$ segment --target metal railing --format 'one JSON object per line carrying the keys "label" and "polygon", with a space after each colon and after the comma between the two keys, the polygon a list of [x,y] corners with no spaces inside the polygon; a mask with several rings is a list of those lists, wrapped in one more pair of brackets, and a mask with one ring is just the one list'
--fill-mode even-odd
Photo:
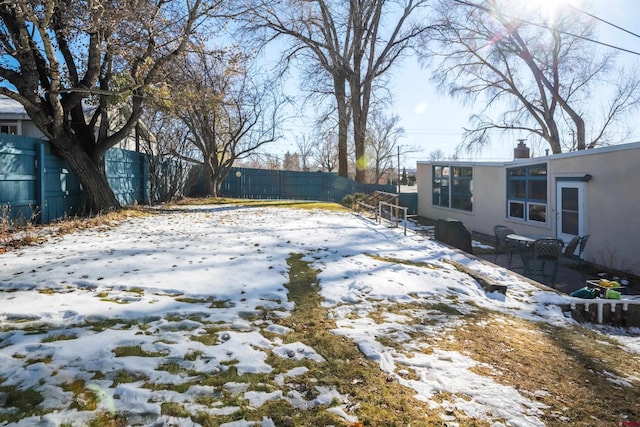
{"label": "metal railing", "polygon": [[[403,213],[403,217],[404,235],[406,235],[407,229],[407,214],[408,208],[394,204],[389,203],[380,201],[378,205],[378,211],[377,218],[380,223],[382,219],[386,219],[392,223],[394,223],[396,228],[399,227],[399,217],[400,219],[399,211],[401,210]],[[391,214],[395,209],[395,216],[389,215],[389,218],[385,218],[383,214],[383,206],[389,207],[389,213]]]}

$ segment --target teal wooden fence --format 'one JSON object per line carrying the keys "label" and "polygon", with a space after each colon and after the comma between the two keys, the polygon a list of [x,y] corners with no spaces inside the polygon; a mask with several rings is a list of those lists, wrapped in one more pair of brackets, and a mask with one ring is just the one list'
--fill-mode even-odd
{"label": "teal wooden fence", "polygon": [[[76,214],[82,207],[82,190],[79,182],[63,160],[51,152],[49,141],[26,137],[0,134],[0,206],[4,211],[0,215],[7,215],[12,221],[45,223]],[[105,155],[105,165],[109,182],[119,202],[125,205],[147,202],[149,184],[147,165],[143,154],[117,149],[110,149]]]}
{"label": "teal wooden fence", "polygon": [[[395,193],[397,188],[395,185],[370,184],[362,183],[350,180],[333,173],[268,170],[245,168],[233,168],[220,189],[223,196],[234,198],[255,199],[289,199],[340,202],[344,196],[356,193],[363,193],[367,194],[377,191]],[[412,215],[417,214],[417,193],[402,193],[400,197],[400,205],[408,208],[407,214]],[[203,179],[198,185],[201,191],[205,188]]]}
{"label": "teal wooden fence", "polygon": [[[357,193],[370,193],[376,190],[390,192],[395,192],[396,187],[392,185],[366,184],[350,180],[333,173],[272,170],[267,170],[247,168],[233,168],[221,187],[221,195],[226,197],[248,199],[282,199],[311,200],[335,202],[340,202],[345,195]],[[194,190],[200,195],[204,195],[204,179],[203,177]]]}
{"label": "teal wooden fence", "polygon": [[[48,141],[33,138],[0,134],[0,218],[8,216],[14,221],[45,223],[76,214],[82,207],[82,190],[79,182],[62,159],[53,154]],[[263,170],[246,168],[234,168],[223,183],[221,190],[223,196],[234,198],[255,199],[289,199],[340,202],[344,196],[356,193],[370,193],[377,190],[395,193],[395,187],[391,185],[365,184],[344,178],[332,173]],[[126,150],[110,149],[105,155],[105,165],[108,180],[119,202],[124,206],[151,201],[148,162],[143,154]],[[417,198],[402,194],[401,205],[409,208],[409,214],[415,214],[417,207]],[[195,194],[204,195],[204,182],[202,179],[195,188]]]}

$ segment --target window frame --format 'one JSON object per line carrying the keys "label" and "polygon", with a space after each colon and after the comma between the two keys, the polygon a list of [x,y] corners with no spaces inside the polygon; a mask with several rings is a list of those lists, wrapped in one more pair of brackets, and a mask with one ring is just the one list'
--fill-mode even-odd
{"label": "window frame", "polygon": [[[518,221],[528,222],[541,225],[549,223],[549,191],[548,168],[547,163],[537,163],[529,165],[520,165],[506,168],[506,208],[507,218]],[[539,220],[535,216],[536,209],[542,213],[544,221]],[[520,206],[519,211],[515,211],[515,206]],[[538,185],[541,183],[545,184],[542,186]],[[537,190],[538,194],[532,194],[536,192]],[[517,190],[518,194],[514,195]],[[524,190],[524,194],[520,193]]]}
{"label": "window frame", "polygon": [[[2,134],[15,135],[19,135],[19,127],[17,122],[13,121],[0,121],[0,133]],[[7,132],[3,132],[2,130],[3,128],[7,128]],[[11,131],[13,128],[13,134]]]}
{"label": "window frame", "polygon": [[445,164],[432,164],[432,180],[431,184],[432,198],[432,205],[443,208],[468,212],[473,212],[473,180],[474,170],[473,166],[467,165]]}

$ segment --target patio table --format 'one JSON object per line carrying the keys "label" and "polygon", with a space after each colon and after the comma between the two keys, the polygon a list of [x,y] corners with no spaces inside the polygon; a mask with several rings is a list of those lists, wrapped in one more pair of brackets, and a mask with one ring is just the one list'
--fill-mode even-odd
{"label": "patio table", "polygon": [[555,237],[539,235],[527,234],[510,234],[506,236],[507,239],[512,240],[524,245],[529,246],[537,240],[542,239],[555,239]]}
{"label": "patio table", "polygon": [[555,239],[555,237],[546,236],[529,234],[520,234],[514,233],[506,236],[506,239],[518,242],[518,246],[520,255],[523,263],[523,275],[528,276],[530,272],[530,267],[529,263],[531,254],[531,250],[534,242],[540,239]]}

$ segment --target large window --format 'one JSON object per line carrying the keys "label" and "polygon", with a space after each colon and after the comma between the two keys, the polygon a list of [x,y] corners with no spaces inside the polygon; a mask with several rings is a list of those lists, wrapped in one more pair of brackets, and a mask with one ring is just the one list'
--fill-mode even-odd
{"label": "large window", "polygon": [[432,193],[432,205],[468,211],[472,211],[473,205],[473,169],[469,167],[454,166],[434,165],[433,170]]}
{"label": "large window", "polygon": [[535,165],[516,167],[507,169],[507,210],[509,218],[541,223],[547,223],[547,168],[546,164]]}

